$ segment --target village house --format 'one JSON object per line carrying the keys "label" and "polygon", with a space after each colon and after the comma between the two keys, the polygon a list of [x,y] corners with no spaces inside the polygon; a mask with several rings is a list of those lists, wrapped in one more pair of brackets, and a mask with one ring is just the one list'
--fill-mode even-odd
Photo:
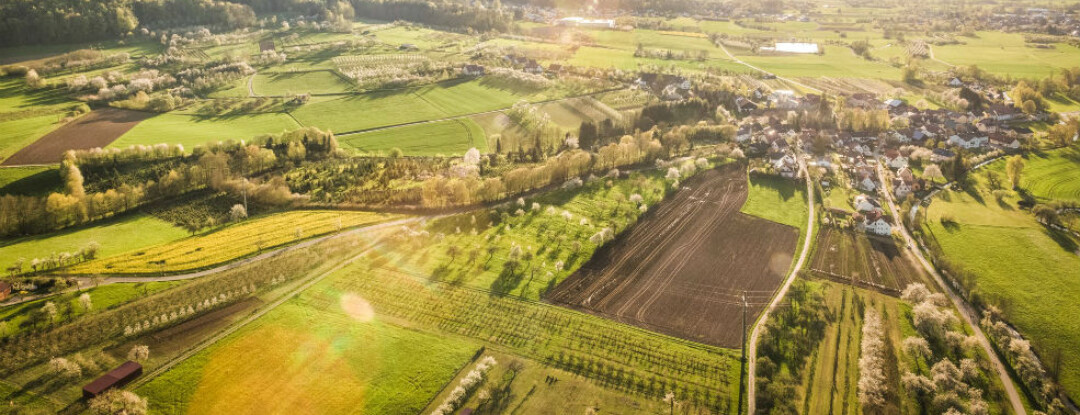
{"label": "village house", "polygon": [[891,234],[892,230],[891,219],[879,211],[875,211],[863,215],[863,219],[857,223],[857,229],[861,230],[867,233],[884,236]]}
{"label": "village house", "polygon": [[962,137],[959,135],[954,134],[947,139],[947,144],[960,147],[967,149],[972,149],[981,148],[987,145],[989,138],[986,136],[972,136]]}
{"label": "village house", "polygon": [[466,76],[480,76],[484,75],[485,71],[484,66],[472,64],[468,64],[463,67],[462,73]]}
{"label": "village house", "polygon": [[856,211],[865,213],[868,212],[881,211],[881,204],[874,198],[871,196],[863,194],[859,194],[854,197],[852,203],[856,210]]}
{"label": "village house", "polygon": [[931,162],[938,163],[951,160],[955,157],[955,153],[946,149],[942,149],[938,148],[933,150],[933,154],[931,156]]}

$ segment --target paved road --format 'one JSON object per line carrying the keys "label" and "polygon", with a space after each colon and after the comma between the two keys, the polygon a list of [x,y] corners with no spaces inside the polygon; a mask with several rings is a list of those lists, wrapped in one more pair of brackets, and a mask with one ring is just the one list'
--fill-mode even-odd
{"label": "paved road", "polygon": [[[420,216],[402,219],[361,227],[343,232],[335,233],[314,238],[295,244],[271,250],[258,255],[227,263],[217,267],[200,271],[181,274],[152,277],[122,276],[105,277],[97,282],[97,286],[118,283],[137,283],[185,280],[197,278],[232,269],[248,264],[277,256],[287,252],[306,248],[324,241],[349,235],[374,231],[413,223],[432,218]],[[78,284],[63,291],[42,295],[28,296],[16,299],[14,298],[0,304],[0,306],[8,306],[57,295],[63,292],[69,292],[94,286],[94,280],[89,277],[74,277]]]}
{"label": "paved road", "polygon": [[[1026,411],[1021,401],[1018,393],[1005,367],[992,347],[989,341],[977,323],[978,315],[972,307],[955,293],[950,285],[946,284],[942,276],[937,270],[924,256],[919,246],[903,224],[900,224],[899,229],[904,238],[909,249],[920,263],[942,288],[958,310],[965,322],[970,328],[991,361],[998,374],[1008,396],[1014,413],[1021,415],[1025,415]],[[898,212],[892,194],[886,190],[884,198],[893,212]],[[884,169],[879,163],[878,172],[881,183],[886,183]]]}
{"label": "paved road", "polygon": [[788,78],[781,77],[773,73],[747,63],[738,58],[729,52],[723,44],[720,44],[719,47],[734,61],[739,64],[743,65],[760,72],[773,75],[778,79],[789,83],[794,84],[817,93],[822,93],[822,90],[810,86]]}
{"label": "paved road", "polygon": [[748,372],[747,383],[748,414],[753,414],[756,409],[755,395],[756,391],[756,348],[763,327],[770,314],[777,306],[786,294],[806,260],[812,239],[815,218],[814,203],[814,191],[811,178],[806,168],[805,161],[800,161],[800,171],[805,177],[807,189],[808,215],[807,231],[803,242],[801,254],[787,278],[769,305],[762,313],[753,328],[746,347],[748,360],[747,368]]}

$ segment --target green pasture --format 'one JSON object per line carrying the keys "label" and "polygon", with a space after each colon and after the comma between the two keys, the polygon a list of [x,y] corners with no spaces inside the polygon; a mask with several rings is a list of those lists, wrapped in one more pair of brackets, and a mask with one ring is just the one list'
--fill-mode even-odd
{"label": "green pasture", "polygon": [[468,118],[418,124],[338,137],[338,142],[342,148],[350,148],[362,153],[386,153],[395,148],[400,149],[406,155],[430,156],[435,155],[460,155],[469,149],[475,147],[483,153],[488,153],[487,142],[484,132],[479,125]]}
{"label": "green pasture", "polygon": [[747,200],[743,206],[741,212],[800,229],[804,235],[806,231],[808,210],[802,181],[787,179],[776,176],[751,175],[749,185],[749,194]]}
{"label": "green pasture", "polygon": [[296,129],[300,127],[289,115],[282,113],[265,113],[245,114],[208,117],[172,112],[158,115],[143,121],[112,143],[109,147],[118,148],[125,148],[132,145],[145,145],[161,143],[174,144],[181,144],[189,151],[195,146],[218,141],[246,139],[262,134],[279,133],[283,131]]}
{"label": "green pasture", "polygon": [[340,132],[347,132],[495,110],[509,107],[518,101],[543,99],[553,92],[538,93],[497,85],[482,79],[478,81],[453,81],[417,88],[384,91],[316,100],[295,110],[293,114],[302,124]]}
{"label": "green pasture", "polygon": [[1080,256],[1076,255],[1079,241],[1068,234],[1048,228],[1038,223],[1033,216],[1016,205],[1017,197],[1013,191],[999,202],[986,188],[981,170],[972,189],[966,192],[950,191],[939,195],[928,208],[924,228],[940,247],[948,260],[974,274],[974,280],[967,282],[972,291],[990,303],[1000,305],[1006,316],[1032,344],[1041,356],[1060,356],[1060,382],[1073,396],[1080,392],[1080,355],[1074,346],[1080,339],[1080,321],[1070,317],[1075,298],[1080,294],[1080,285],[1075,284],[1080,275]]}
{"label": "green pasture", "polygon": [[975,65],[986,71],[1003,76],[1007,75],[1017,78],[1041,78],[1047,76],[1056,69],[1074,67],[1080,60],[1080,48],[1061,43],[1054,44],[1052,49],[1043,49],[1030,47],[1025,43],[1023,35],[1018,33],[978,32],[976,37],[958,37],[965,44],[933,46],[934,56],[939,59],[954,65]]}
{"label": "green pasture", "polygon": [[[213,413],[256,414],[276,412],[335,414],[356,413],[417,414],[473,355],[479,346],[459,338],[439,336],[399,327],[372,310],[366,300],[352,293],[335,291],[328,283],[322,283],[312,288],[318,295],[304,294],[283,304],[258,320],[192,357],[135,391],[149,399],[152,413]],[[336,300],[332,305],[321,302],[327,296]]]}
{"label": "green pasture", "polygon": [[27,166],[25,167],[8,167],[0,168],[0,195],[10,194],[15,195],[34,195],[41,196],[56,191],[60,191],[63,186],[59,173],[53,166]]}
{"label": "green pasture", "polygon": [[184,238],[187,234],[184,230],[154,217],[138,214],[105,221],[94,225],[38,236],[20,238],[6,241],[0,245],[0,267],[5,269],[21,258],[25,259],[23,270],[30,271],[30,261],[34,258],[44,258],[64,252],[74,253],[85,247],[91,242],[96,242],[101,246],[97,257],[102,258],[133,250],[156,245]]}
{"label": "green pasture", "polygon": [[304,93],[317,94],[346,93],[353,87],[341,77],[330,71],[282,72],[264,72],[255,75],[253,86],[254,92],[259,95],[281,96],[291,94],[300,94]]}
{"label": "green pasture", "polygon": [[47,133],[60,126],[59,120],[64,116],[58,113],[53,113],[6,121],[0,121],[0,160],[6,159]]}

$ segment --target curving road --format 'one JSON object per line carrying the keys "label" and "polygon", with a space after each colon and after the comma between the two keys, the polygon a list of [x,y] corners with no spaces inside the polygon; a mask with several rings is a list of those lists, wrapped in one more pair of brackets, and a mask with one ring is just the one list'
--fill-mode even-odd
{"label": "curving road", "polygon": [[800,159],[800,172],[804,175],[807,187],[808,217],[807,230],[800,255],[789,275],[768,306],[762,313],[753,328],[746,347],[748,378],[747,383],[748,414],[753,414],[755,410],[756,366],[756,348],[763,326],[769,315],[777,306],[786,294],[798,273],[805,263],[812,240],[815,217],[814,204],[814,192],[812,180],[806,168],[805,161]]}
{"label": "curving road", "polygon": [[[1014,413],[1021,415],[1026,415],[1026,411],[1022,403],[1018,392],[1005,366],[1001,361],[985,335],[977,323],[978,316],[975,310],[965,301],[956,294],[950,285],[946,284],[943,278],[936,268],[925,258],[920,247],[912,237],[905,226],[901,223],[898,227],[909,249],[918,261],[935,280],[956,307],[964,321],[972,330],[973,334],[978,340],[998,374],[1008,396]],[[892,194],[886,190],[882,192],[886,201],[893,212],[899,212]],[[878,169],[880,183],[887,183],[883,165],[879,162]]]}

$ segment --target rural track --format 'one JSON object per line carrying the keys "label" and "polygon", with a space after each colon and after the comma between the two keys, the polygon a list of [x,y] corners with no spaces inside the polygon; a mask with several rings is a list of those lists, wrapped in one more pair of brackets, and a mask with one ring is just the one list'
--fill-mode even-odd
{"label": "rural track", "polygon": [[[199,271],[154,277],[118,276],[106,277],[98,282],[96,286],[118,283],[135,283],[176,281],[194,279],[221,272],[274,257],[292,251],[306,248],[324,241],[349,235],[369,232],[412,223],[423,220],[433,218],[428,216],[417,216],[364,226],[353,229],[312,238],[299,243],[278,248],[250,257],[226,263],[216,267]],[[76,277],[77,284],[65,290],[45,295],[31,296],[24,297],[16,301],[0,303],[0,307],[4,307],[45,298],[94,286],[94,280],[89,277]]]}
{"label": "rural track", "polygon": [[[973,334],[977,339],[997,372],[1012,406],[1013,414],[1026,415],[1026,411],[1006,366],[1002,362],[986,336],[976,322],[978,320],[976,312],[973,307],[955,293],[951,285],[947,284],[936,268],[923,255],[921,247],[911,236],[906,227],[902,223],[899,227],[909,249],[918,261],[935,280],[952,302],[965,322],[971,329]],[[892,211],[898,212],[892,193],[884,191],[884,198]],[[878,170],[879,179],[885,184],[885,176],[884,169],[879,163]]]}
{"label": "rural track", "polygon": [[748,339],[748,343],[745,348],[747,355],[747,414],[755,414],[756,352],[757,345],[763,327],[771,312],[777,307],[784,297],[804,264],[812,241],[815,217],[814,204],[814,192],[813,185],[804,160],[800,160],[800,170],[805,178],[807,189],[808,217],[807,230],[800,255],[789,275],[766,308],[762,310],[761,315],[754,326]]}
{"label": "rural track", "polygon": [[779,76],[774,73],[764,70],[756,66],[747,63],[738,58],[728,51],[724,45],[720,43],[719,47],[723,50],[725,54],[735,62],[757,71],[775,76],[778,79],[804,88],[821,94],[823,91],[819,89],[791,79]]}

